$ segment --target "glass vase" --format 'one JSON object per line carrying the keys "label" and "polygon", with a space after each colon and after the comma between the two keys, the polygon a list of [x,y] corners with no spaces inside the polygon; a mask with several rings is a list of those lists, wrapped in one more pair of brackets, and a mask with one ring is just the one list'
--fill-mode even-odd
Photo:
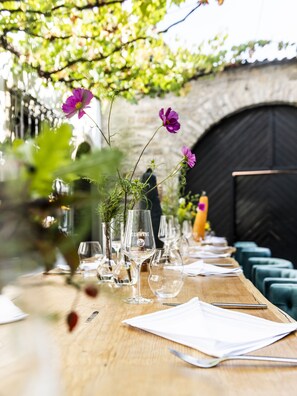
{"label": "glass vase", "polygon": [[103,257],[98,266],[97,271],[97,276],[100,282],[103,283],[109,282],[108,283],[114,282],[114,274],[113,274],[116,264],[113,258],[111,240],[111,226],[110,222],[102,222],[102,243]]}

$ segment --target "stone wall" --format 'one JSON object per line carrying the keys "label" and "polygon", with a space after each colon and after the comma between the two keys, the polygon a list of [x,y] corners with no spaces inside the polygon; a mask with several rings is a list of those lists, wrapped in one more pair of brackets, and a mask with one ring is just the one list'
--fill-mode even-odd
{"label": "stone wall", "polygon": [[[162,179],[179,160],[181,156],[181,148],[184,144],[192,148],[199,138],[222,119],[239,111],[249,108],[267,104],[289,104],[297,106],[297,60],[268,62],[230,68],[215,77],[201,79],[191,82],[185,90],[186,94],[179,96],[171,94],[167,95],[163,98],[143,98],[137,105],[129,103],[123,100],[116,100],[113,107],[111,129],[116,134],[114,137],[115,143],[127,153],[127,162],[132,165],[145,144],[161,122],[158,115],[160,108],[172,107],[180,115],[181,129],[177,134],[170,134],[163,128],[158,132],[145,154],[137,169],[138,175],[142,174],[153,158],[158,166],[155,172],[158,178]],[[108,109],[103,112],[103,128],[106,129],[106,124]]]}

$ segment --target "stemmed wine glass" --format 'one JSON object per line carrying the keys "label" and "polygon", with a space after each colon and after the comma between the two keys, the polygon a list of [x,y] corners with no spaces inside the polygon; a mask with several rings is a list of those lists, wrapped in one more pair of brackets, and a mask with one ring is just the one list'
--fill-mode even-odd
{"label": "stemmed wine glass", "polygon": [[158,238],[164,243],[164,247],[165,251],[168,251],[171,241],[172,243],[175,239],[176,234],[174,224],[174,219],[172,215],[161,215],[159,228],[158,233]]}
{"label": "stemmed wine glass", "polygon": [[181,253],[184,258],[188,256],[189,255],[190,245],[190,239],[192,236],[192,224],[190,220],[184,220],[182,224],[182,238],[180,239],[179,248]]}
{"label": "stemmed wine glass", "polygon": [[129,210],[127,221],[123,247],[125,253],[129,258],[135,262],[138,276],[137,279],[137,295],[129,298],[123,301],[132,304],[146,304],[151,302],[153,300],[142,297],[140,291],[140,272],[142,263],[153,255],[155,251],[155,243],[151,219],[151,214],[149,210]]}
{"label": "stemmed wine glass", "polygon": [[190,220],[184,220],[182,224],[182,233],[185,238],[189,241],[192,235],[192,224]]}

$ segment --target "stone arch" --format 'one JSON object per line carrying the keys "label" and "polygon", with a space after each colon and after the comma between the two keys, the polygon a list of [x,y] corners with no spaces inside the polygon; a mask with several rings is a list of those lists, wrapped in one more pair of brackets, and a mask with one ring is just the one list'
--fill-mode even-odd
{"label": "stone arch", "polygon": [[[200,137],[226,117],[248,108],[269,104],[285,104],[297,106],[297,59],[269,62],[260,62],[230,68],[212,78],[201,78],[188,84],[180,96],[169,94],[162,98],[142,98],[137,105],[121,100],[116,101],[113,107],[112,126],[118,133],[118,139],[116,143],[129,153],[130,161],[134,161],[144,144],[160,124],[158,113],[161,108],[171,107],[179,113],[182,129],[178,134],[171,136],[162,131],[149,147],[138,168],[140,174],[147,166],[152,157],[158,163],[162,163],[167,165],[157,170],[157,174],[161,177],[167,173],[177,162],[181,156],[181,148],[184,144],[191,148],[196,144]],[[103,125],[106,125],[107,115],[103,114]]]}

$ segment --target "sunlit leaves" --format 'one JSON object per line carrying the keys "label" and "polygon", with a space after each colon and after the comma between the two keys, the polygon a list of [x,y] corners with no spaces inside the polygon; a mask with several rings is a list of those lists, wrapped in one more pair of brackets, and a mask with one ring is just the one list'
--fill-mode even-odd
{"label": "sunlit leaves", "polygon": [[20,182],[26,184],[31,197],[46,197],[51,193],[53,186],[53,181],[57,178],[61,178],[66,182],[70,182],[81,177],[94,181],[98,185],[102,186],[103,179],[110,175],[114,175],[123,155],[117,150],[106,149],[95,151],[87,155],[83,155],[74,162],[71,158],[71,153],[73,149],[69,143],[72,135],[71,127],[68,125],[63,125],[54,131],[44,125],[42,133],[33,140],[28,140],[27,142],[17,141],[14,145],[14,154],[18,160],[23,166],[21,166]]}
{"label": "sunlit leaves", "polygon": [[[217,37],[213,39],[208,52],[203,46],[191,52],[183,48],[172,51],[164,41],[164,34],[158,30],[158,23],[163,20],[170,5],[182,5],[186,0],[132,0],[128,1],[62,0],[47,1],[39,0],[16,1],[18,0],[0,2],[0,47],[15,54],[14,74],[18,73],[23,69],[34,71],[46,81],[50,81],[60,87],[67,85],[67,89],[80,87],[89,88],[99,98],[105,98],[111,91],[130,100],[134,100],[143,95],[157,96],[171,91],[179,92],[189,79],[221,70],[229,63],[239,62],[252,54],[255,47],[253,43],[234,49],[234,54],[228,54],[223,49],[223,40]],[[201,0],[193,5],[193,10],[200,13],[200,6],[208,6],[208,0]],[[217,5],[222,5],[224,0],[216,0]]]}

